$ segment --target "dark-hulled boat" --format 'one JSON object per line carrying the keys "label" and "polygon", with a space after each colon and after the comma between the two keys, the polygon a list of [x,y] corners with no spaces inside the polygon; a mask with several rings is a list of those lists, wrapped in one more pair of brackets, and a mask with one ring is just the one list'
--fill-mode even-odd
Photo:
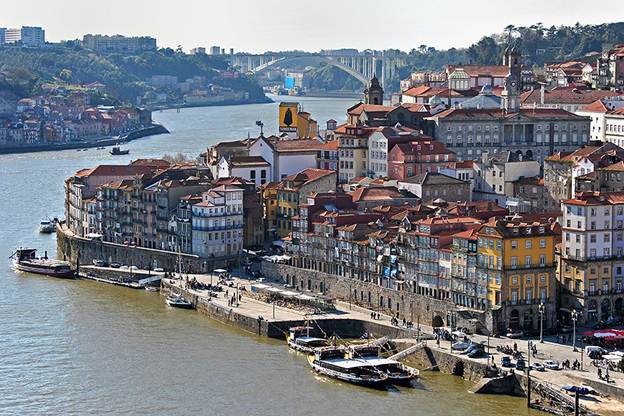
{"label": "dark-hulled boat", "polygon": [[174,308],[187,309],[195,309],[195,307],[192,302],[189,301],[180,296],[173,295],[169,295],[166,299],[166,301],[167,305]]}
{"label": "dark-hulled boat", "polygon": [[350,345],[346,357],[351,359],[369,364],[379,371],[387,375],[390,383],[399,384],[408,384],[419,376],[419,371],[411,367],[405,365],[397,361],[386,358],[380,356],[380,348],[376,345]]}
{"label": "dark-hulled boat", "polygon": [[109,153],[112,155],[125,155],[129,154],[129,149],[121,150],[122,149],[118,146],[114,146]]}
{"label": "dark-hulled boat", "polygon": [[341,347],[316,348],[314,355],[308,355],[308,361],[311,367],[318,373],[343,381],[363,386],[374,387],[380,386],[388,382],[389,378],[386,374],[378,370],[370,364],[364,361],[345,358],[345,349]]}
{"label": "dark-hulled boat", "polygon": [[16,269],[22,271],[36,274],[40,274],[60,278],[76,278],[76,270],[71,267],[70,263],[63,261],[56,260],[47,258],[47,253],[43,257],[39,258],[36,257],[36,249],[20,248],[11,256],[13,258]]}

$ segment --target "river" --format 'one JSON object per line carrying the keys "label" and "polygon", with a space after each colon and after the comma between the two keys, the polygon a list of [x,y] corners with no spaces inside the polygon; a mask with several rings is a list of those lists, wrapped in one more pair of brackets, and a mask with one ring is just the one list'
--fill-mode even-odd
{"label": "river", "polygon": [[[132,290],[86,281],[66,281],[14,272],[8,257],[17,245],[30,245],[54,254],[55,236],[37,234],[38,221],[45,216],[63,216],[63,180],[78,169],[104,163],[121,163],[141,157],[154,157],[181,152],[194,157],[219,140],[257,136],[256,120],[264,121],[267,135],[277,130],[277,103],[267,104],[170,110],[154,113],[154,119],[168,127],[172,134],[140,139],[129,144],[130,156],[112,157],[104,150],[77,151],[73,150],[0,156],[0,254],[4,260],[0,261],[0,415],[141,415],[258,415],[281,414],[311,415],[335,413],[341,415],[458,415],[487,414],[492,416],[534,414],[527,411],[523,399],[471,395],[466,392],[470,384],[456,377],[426,372],[417,388],[376,391],[338,383],[313,375],[303,357],[288,351],[283,342],[255,337],[224,326],[194,312],[168,309],[158,294]],[[322,126],[328,118],[345,121],[345,110],[354,100],[297,97]]]}

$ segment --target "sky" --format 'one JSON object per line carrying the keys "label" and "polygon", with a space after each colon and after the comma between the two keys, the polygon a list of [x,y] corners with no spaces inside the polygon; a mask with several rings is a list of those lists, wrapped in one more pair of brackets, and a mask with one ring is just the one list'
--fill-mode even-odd
{"label": "sky", "polygon": [[95,1],[75,0],[0,0],[0,27],[41,26],[46,30],[46,38],[50,41],[77,39],[88,33],[135,35],[149,35],[155,37],[159,46],[176,47],[180,45],[186,50],[198,46],[208,47],[216,45],[237,51],[258,52],[296,49],[310,51],[341,48],[409,50],[423,44],[440,49],[468,46],[485,35],[502,32],[503,28],[509,24],[524,26],[540,22],[546,26],[577,23],[588,24],[624,21],[624,0],[593,0],[589,3],[578,0],[528,0],[511,2],[507,0],[435,0],[315,0],[311,1],[267,0],[116,0]]}

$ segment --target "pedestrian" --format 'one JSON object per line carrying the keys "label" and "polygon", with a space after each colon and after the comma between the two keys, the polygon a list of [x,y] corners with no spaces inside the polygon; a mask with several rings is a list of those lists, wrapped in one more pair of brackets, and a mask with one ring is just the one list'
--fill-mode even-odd
{"label": "pedestrian", "polygon": [[370,315],[371,319],[374,319],[374,313],[371,311]]}

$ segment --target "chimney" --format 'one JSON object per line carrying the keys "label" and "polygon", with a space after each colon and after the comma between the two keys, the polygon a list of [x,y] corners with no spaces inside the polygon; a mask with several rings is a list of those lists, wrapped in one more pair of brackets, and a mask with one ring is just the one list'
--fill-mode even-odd
{"label": "chimney", "polygon": [[545,96],[545,87],[542,83],[540,90],[540,100],[541,106],[544,106]]}

